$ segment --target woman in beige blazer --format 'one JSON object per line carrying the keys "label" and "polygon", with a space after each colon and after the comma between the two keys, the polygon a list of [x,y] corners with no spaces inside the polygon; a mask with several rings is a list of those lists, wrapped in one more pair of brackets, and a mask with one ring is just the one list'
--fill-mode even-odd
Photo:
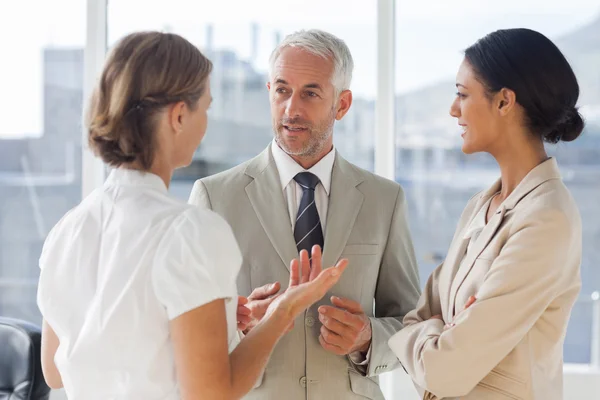
{"label": "woman in beige blazer", "polygon": [[488,152],[497,160],[502,177],[488,189],[474,196],[464,210],[445,260],[430,276],[417,307],[404,318],[405,327],[388,341],[390,346],[418,387],[424,388],[424,399],[458,398],[463,399],[524,399],[549,400],[562,398],[563,343],[571,310],[580,290],[581,222],[576,204],[561,179],[556,160],[548,157],[543,142],[574,141],[583,130],[584,123],[576,108],[579,92],[577,80],[568,62],[555,45],[543,35],[527,29],[510,29],[491,33],[466,50],[464,60],[457,74],[457,95],[449,111],[463,129],[463,153]]}

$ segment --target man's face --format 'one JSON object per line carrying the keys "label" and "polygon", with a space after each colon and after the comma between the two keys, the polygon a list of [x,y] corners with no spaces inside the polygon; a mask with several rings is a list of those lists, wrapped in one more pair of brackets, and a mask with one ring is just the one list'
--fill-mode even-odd
{"label": "man's face", "polygon": [[334,122],[338,114],[337,106],[338,100],[331,80],[334,70],[333,60],[323,58],[294,47],[285,47],[275,63],[271,76],[271,80],[267,85],[269,92],[273,128],[276,141],[283,150],[291,156],[302,157],[314,157],[320,154],[329,152],[333,144],[332,134]]}

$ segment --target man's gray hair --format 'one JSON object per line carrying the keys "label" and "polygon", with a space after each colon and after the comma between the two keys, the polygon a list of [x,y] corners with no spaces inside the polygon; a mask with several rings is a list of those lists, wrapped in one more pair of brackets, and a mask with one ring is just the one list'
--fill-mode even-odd
{"label": "man's gray hair", "polygon": [[283,41],[275,48],[270,57],[270,73],[272,74],[275,64],[283,49],[287,47],[293,47],[301,49],[317,56],[332,60],[334,65],[334,69],[331,81],[336,91],[336,95],[350,88],[354,64],[350,51],[345,42],[332,34],[320,30],[312,29],[310,30],[302,30],[291,34],[285,37]]}

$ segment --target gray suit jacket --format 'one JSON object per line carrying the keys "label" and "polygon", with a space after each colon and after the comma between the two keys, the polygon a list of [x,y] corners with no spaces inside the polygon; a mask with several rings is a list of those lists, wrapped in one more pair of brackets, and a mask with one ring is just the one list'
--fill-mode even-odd
{"label": "gray suit jacket", "polygon": [[[292,400],[319,399],[384,399],[378,384],[377,375],[395,368],[400,364],[387,345],[388,339],[402,327],[402,318],[415,307],[420,295],[418,273],[407,221],[405,198],[399,185],[356,167],[336,154],[332,175],[323,258],[324,266],[333,266],[341,257],[349,259],[349,266],[336,286],[320,302],[309,309],[296,323],[292,331],[283,337],[276,347],[261,380],[246,399],[280,399]],[[191,204],[210,208],[225,218],[232,228],[245,259],[238,278],[238,290],[241,295],[249,295],[254,288],[279,280],[285,288],[289,280],[289,261],[298,256],[288,211],[275,163],[269,147],[255,158],[230,170],[196,181],[190,199]],[[320,326],[317,310],[320,305],[329,304],[330,295],[349,298],[359,302],[371,320],[373,335],[368,368],[359,368],[351,363],[348,358],[330,354],[323,349],[318,341]]]}

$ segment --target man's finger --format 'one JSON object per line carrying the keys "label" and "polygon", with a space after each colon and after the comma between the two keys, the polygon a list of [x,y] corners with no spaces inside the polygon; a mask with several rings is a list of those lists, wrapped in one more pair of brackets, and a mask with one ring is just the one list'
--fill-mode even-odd
{"label": "man's finger", "polygon": [[244,305],[248,303],[249,299],[243,296],[238,296],[238,306],[240,305]]}
{"label": "man's finger", "polygon": [[247,325],[252,321],[252,318],[248,316],[239,315],[238,314],[237,319],[238,324],[242,324]]}
{"label": "man's finger", "polygon": [[251,315],[251,309],[247,307],[242,305],[237,307],[237,315],[247,315],[245,316]]}
{"label": "man's finger", "polygon": [[315,245],[312,247],[310,273],[309,280],[312,281],[321,273],[322,269],[322,253],[320,245]]}
{"label": "man's finger", "polygon": [[249,307],[243,306],[238,306],[237,313],[243,315],[250,315],[252,312]]}
{"label": "man's finger", "polygon": [[344,337],[336,333],[331,331],[324,326],[321,326],[320,331],[320,336],[323,337],[324,341],[329,344],[339,347],[346,352],[351,347],[351,343]]}
{"label": "man's finger", "polygon": [[249,303],[248,308],[254,312],[256,311],[254,310],[259,310],[262,317],[262,315],[267,309],[274,300],[280,296],[276,295],[269,298],[262,300],[258,300],[254,301],[251,303]]}
{"label": "man's finger", "polygon": [[323,348],[331,353],[338,355],[345,355],[346,353],[344,350],[337,346],[332,345],[326,342],[322,336],[320,334],[319,338],[319,342]]}
{"label": "man's finger", "polygon": [[350,331],[357,332],[351,329],[348,325],[343,324],[335,319],[327,317],[323,314],[319,314],[319,319],[323,326],[329,330],[339,335],[344,337],[348,336]]}
{"label": "man's finger", "polygon": [[339,308],[343,309],[351,313],[356,314],[364,314],[363,310],[361,306],[358,302],[345,298],[340,298],[332,295],[331,300],[332,304]]}
{"label": "man's finger", "polygon": [[281,286],[279,282],[275,282],[273,283],[264,285],[260,287],[254,289],[251,294],[248,298],[249,301],[256,300],[262,300],[267,298],[275,294],[279,291]]}
{"label": "man's finger", "polygon": [[364,323],[362,319],[358,316],[341,309],[339,309],[329,306],[321,306],[318,310],[320,314],[324,316],[335,320],[354,329],[354,330],[359,331],[364,328]]}
{"label": "man's finger", "polygon": [[300,253],[300,257],[301,279],[300,283],[305,283],[309,281],[310,271],[310,260],[308,252],[305,250],[301,250]]}

